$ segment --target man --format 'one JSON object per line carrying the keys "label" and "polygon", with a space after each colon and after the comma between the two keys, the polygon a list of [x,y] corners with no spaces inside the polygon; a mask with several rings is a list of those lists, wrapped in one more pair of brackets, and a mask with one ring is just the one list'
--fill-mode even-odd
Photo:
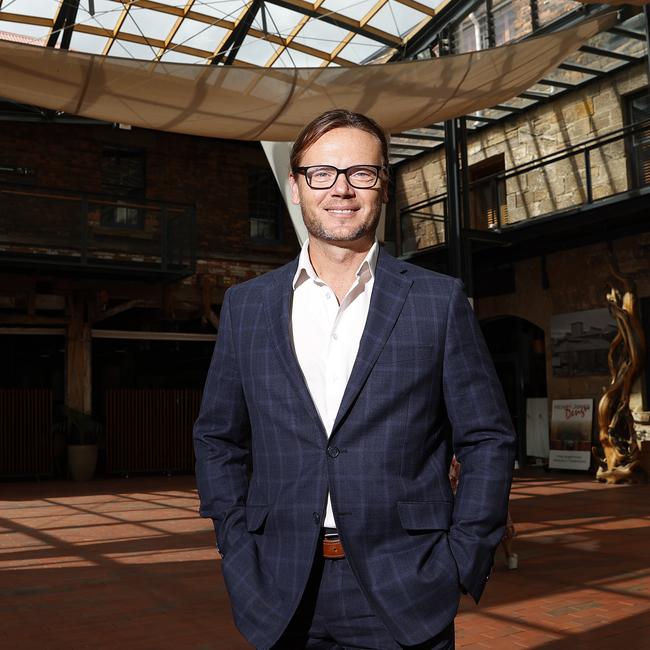
{"label": "man", "polygon": [[[387,141],[377,124],[361,115],[339,110],[325,113],[306,126],[293,146],[290,178],[293,202],[300,203],[309,238],[296,262],[228,290],[222,307],[219,334],[195,430],[196,468],[202,515],[213,519],[236,625],[257,648],[454,648],[453,623],[461,592],[467,591],[478,601],[490,572],[494,549],[503,534],[514,453],[514,436],[500,386],[470,306],[459,281],[398,261],[380,249],[374,237],[382,205],[387,199]],[[463,468],[455,499],[449,485],[448,470],[454,452]]]}

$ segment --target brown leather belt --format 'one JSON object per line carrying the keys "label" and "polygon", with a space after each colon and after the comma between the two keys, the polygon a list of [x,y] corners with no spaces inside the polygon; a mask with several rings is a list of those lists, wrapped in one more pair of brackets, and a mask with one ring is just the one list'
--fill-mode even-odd
{"label": "brown leather belt", "polygon": [[335,534],[326,534],[322,540],[322,553],[324,558],[329,559],[340,559],[345,558],[345,552],[339,537]]}

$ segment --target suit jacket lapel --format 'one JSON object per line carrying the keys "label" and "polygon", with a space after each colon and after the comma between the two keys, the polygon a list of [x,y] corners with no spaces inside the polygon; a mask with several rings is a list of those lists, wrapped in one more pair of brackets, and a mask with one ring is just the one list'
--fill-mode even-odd
{"label": "suit jacket lapel", "polygon": [[325,431],[321,420],[308,389],[296,357],[290,335],[290,319],[293,290],[292,283],[297,267],[297,259],[293,262],[284,267],[267,290],[265,302],[265,308],[270,330],[271,338],[275,346],[279,359],[298,398],[302,403],[312,418],[316,420],[324,435]]}
{"label": "suit jacket lapel", "polygon": [[380,248],[371,300],[366,323],[355,362],[331,433],[335,433],[341,422],[356,399],[393,328],[400,314],[412,283],[405,274],[407,267],[381,249]]}

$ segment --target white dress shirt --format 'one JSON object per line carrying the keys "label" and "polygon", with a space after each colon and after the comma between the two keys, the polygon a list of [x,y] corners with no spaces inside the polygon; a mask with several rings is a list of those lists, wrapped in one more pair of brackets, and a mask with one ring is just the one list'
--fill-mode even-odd
{"label": "white dress shirt", "polygon": [[[293,298],[291,318],[293,344],[295,353],[311,396],[328,436],[331,434],[334,422],[357,355],[361,337],[366,323],[373,286],[379,245],[375,242],[356,272],[356,279],[340,304],[331,288],[316,275],[309,257],[309,239],[302,247],[297,270],[293,282]],[[336,527],[329,495],[323,525],[327,527]]]}

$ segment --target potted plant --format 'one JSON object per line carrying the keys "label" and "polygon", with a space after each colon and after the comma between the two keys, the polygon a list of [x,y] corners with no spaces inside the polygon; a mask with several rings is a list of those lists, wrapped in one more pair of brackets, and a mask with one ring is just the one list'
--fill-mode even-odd
{"label": "potted plant", "polygon": [[102,425],[91,417],[92,416],[71,408],[63,407],[65,421],[54,427],[65,434],[67,445],[67,457],[68,469],[73,480],[80,481],[90,480],[94,474],[97,462],[99,437],[102,431]]}

